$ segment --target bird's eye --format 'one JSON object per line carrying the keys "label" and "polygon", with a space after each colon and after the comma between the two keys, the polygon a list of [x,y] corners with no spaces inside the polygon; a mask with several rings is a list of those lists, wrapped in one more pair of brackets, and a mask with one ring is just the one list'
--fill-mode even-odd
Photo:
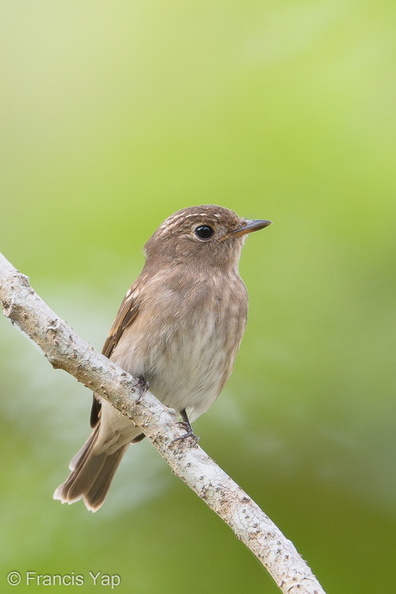
{"label": "bird's eye", "polygon": [[198,238],[203,239],[208,239],[214,234],[213,228],[207,225],[201,225],[195,229],[195,233]]}

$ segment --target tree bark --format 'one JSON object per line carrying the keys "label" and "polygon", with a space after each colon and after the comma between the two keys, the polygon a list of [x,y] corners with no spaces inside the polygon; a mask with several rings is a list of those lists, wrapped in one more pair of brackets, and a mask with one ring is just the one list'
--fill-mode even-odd
{"label": "tree bark", "polygon": [[163,405],[148,391],[144,391],[135,379],[97,351],[79,336],[47,306],[31,287],[28,278],[19,272],[0,253],[0,298],[2,302],[4,315],[37,345],[54,368],[61,368],[108,401],[137,424],[172,469],[173,473],[186,483],[233,531],[238,539],[244,542],[270,574],[280,590],[286,594],[324,594],[324,591],[293,545],[258,506],[191,438],[176,440],[184,431],[177,425],[175,412]]}

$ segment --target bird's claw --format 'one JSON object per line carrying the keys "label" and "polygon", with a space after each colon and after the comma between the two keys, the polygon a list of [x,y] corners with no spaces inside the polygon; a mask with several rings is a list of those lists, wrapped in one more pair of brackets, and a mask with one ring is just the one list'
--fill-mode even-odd
{"label": "bird's claw", "polygon": [[149,382],[145,379],[142,377],[138,377],[136,380],[135,386],[134,386],[137,391],[140,392],[136,400],[136,403],[139,404],[143,396],[145,395],[149,388]]}
{"label": "bird's claw", "polygon": [[200,438],[194,434],[191,426],[189,422],[183,421],[179,421],[175,423],[181,427],[181,428],[185,429],[185,433],[180,436],[175,438],[172,440],[173,442],[186,439],[187,438],[191,438],[194,440],[194,444],[195,446],[198,442]]}

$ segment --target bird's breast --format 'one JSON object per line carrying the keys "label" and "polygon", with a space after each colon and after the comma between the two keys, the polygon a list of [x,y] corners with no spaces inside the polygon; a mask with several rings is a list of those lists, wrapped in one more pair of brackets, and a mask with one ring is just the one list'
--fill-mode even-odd
{"label": "bird's breast", "polygon": [[210,280],[206,278],[194,279],[186,284],[184,279],[168,279],[147,292],[136,320],[124,333],[111,358],[126,370],[136,376],[145,378],[149,383],[150,390],[165,404],[179,411],[187,409],[192,421],[208,409],[220,392],[231,372],[246,323],[247,311],[247,298],[245,286],[238,275],[225,275]]}

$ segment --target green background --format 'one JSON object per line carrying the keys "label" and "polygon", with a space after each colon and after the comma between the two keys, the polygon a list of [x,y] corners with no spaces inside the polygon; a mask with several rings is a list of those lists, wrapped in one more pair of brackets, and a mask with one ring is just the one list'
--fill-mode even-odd
{"label": "green background", "polygon": [[[25,274],[42,297],[87,340],[100,349],[124,293],[143,266],[142,245],[165,217],[182,207],[205,203],[224,205],[249,218],[270,218],[275,224],[248,239],[240,269],[250,293],[249,324],[231,380],[211,411],[194,424],[202,446],[257,502],[299,549],[327,591],[342,594],[394,591],[396,516],[395,428],[396,256],[395,233],[396,91],[396,3],[385,0],[261,1],[50,0],[0,1],[1,97],[1,187],[0,250]],[[90,393],[63,372],[54,371],[32,345],[5,320],[0,320],[1,592],[44,591],[34,585],[9,587],[5,578],[11,570],[49,574],[84,575],[85,586],[45,587],[45,591],[109,591],[110,586],[93,586],[88,571],[121,575],[120,593],[278,592],[276,587],[251,554],[201,501],[175,478],[147,441],[131,448],[118,473],[105,506],[96,514],[88,513],[81,503],[66,507],[51,499],[54,488],[65,479],[69,460],[89,434]]]}

